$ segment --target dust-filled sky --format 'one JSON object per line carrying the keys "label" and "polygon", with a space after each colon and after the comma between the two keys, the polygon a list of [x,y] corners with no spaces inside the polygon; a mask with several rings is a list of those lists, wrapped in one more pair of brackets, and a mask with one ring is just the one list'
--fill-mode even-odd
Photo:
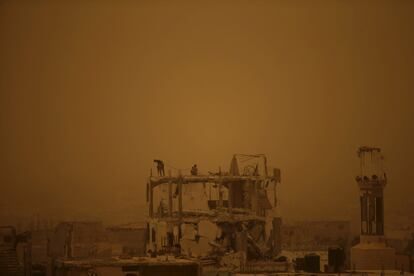
{"label": "dust-filled sky", "polygon": [[354,179],[359,167],[356,150],[359,145],[380,146],[384,151],[389,182],[386,191],[386,214],[408,214],[414,211],[413,157],[414,153],[414,1],[102,1],[0,1],[0,219],[7,222],[37,215],[59,219],[102,219],[113,222],[141,219],[144,213],[146,179],[156,157],[177,168],[187,168],[196,162],[202,173],[228,167],[233,153],[266,153],[271,165],[282,169],[283,179],[279,188],[280,212],[284,218],[313,219],[338,219],[358,216],[358,189]]}

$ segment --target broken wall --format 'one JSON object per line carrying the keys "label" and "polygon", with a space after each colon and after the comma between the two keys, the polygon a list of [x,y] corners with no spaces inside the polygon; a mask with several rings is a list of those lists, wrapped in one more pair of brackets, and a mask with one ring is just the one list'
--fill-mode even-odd
{"label": "broken wall", "polygon": [[131,256],[145,256],[146,254],[147,230],[147,228],[143,228],[139,229],[111,229],[107,231],[110,237],[111,244],[117,244],[121,247],[122,253]]}

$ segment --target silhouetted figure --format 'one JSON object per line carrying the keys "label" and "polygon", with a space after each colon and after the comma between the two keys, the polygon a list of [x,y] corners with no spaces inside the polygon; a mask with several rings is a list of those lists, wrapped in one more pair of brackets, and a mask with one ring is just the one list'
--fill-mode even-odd
{"label": "silhouetted figure", "polygon": [[195,175],[194,176],[198,175],[198,169],[196,164],[194,164],[191,169],[191,175]]}
{"label": "silhouetted figure", "polygon": [[164,162],[162,160],[158,160],[156,158],[154,161],[157,165],[157,169],[159,177],[160,176],[165,176],[164,166]]}

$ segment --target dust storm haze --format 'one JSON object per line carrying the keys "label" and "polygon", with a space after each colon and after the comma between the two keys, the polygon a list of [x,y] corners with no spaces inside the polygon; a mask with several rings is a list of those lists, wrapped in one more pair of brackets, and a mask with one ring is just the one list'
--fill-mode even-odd
{"label": "dust storm haze", "polygon": [[187,168],[196,162],[201,172],[214,171],[220,166],[227,171],[233,153],[266,153],[270,164],[282,169],[282,182],[278,189],[281,215],[294,219],[351,218],[358,216],[358,189],[354,178],[358,170],[357,146],[368,145],[381,147],[385,153],[388,184],[385,191],[386,211],[390,216],[407,215],[414,211],[413,186],[414,93],[414,1],[311,1],[211,1],[193,3],[188,1],[41,1],[1,1],[0,6],[0,219],[3,224],[30,219],[36,214],[57,219],[101,219],[113,223],[143,219],[145,212],[145,184],[155,157],[176,168]]}

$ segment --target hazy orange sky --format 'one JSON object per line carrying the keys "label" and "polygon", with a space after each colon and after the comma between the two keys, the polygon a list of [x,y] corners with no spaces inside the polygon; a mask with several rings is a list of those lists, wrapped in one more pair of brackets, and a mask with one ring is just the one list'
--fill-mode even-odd
{"label": "hazy orange sky", "polygon": [[139,1],[0,1],[0,160],[1,204],[0,219],[7,221],[35,214],[67,219],[101,218],[115,222],[142,218],[145,204],[145,183],[154,158],[159,158],[176,167],[187,168],[196,162],[202,172],[228,167],[233,153],[266,153],[271,165],[281,168],[284,177],[279,189],[281,215],[287,218],[324,219],[347,218],[358,215],[358,190],[354,177],[358,171],[357,147],[361,145],[379,146],[384,150],[389,181],[385,194],[386,213],[412,213],[414,209],[413,161],[414,122],[414,1],[336,1]]}

